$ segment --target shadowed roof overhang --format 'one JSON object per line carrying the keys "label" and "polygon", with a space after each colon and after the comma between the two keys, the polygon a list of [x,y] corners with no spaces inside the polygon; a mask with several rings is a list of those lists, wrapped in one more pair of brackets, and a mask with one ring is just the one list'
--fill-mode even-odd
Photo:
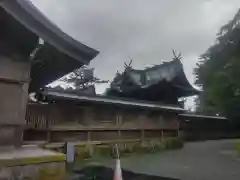
{"label": "shadowed roof overhang", "polygon": [[47,102],[51,99],[53,101],[57,101],[62,100],[75,102],[89,102],[101,104],[119,105],[122,106],[129,106],[143,108],[148,108],[157,110],[161,110],[173,112],[178,113],[182,113],[186,110],[178,106],[174,105],[167,105],[145,101],[141,101],[133,100],[125,98],[118,98],[106,96],[97,95],[93,96],[89,95],[79,95],[71,93],[66,92],[62,92],[47,90],[47,89],[43,91],[42,90],[41,95],[48,99]]}
{"label": "shadowed roof overhang", "polygon": [[[0,19],[4,21],[4,19],[12,20],[12,22],[3,23],[10,25],[9,29],[13,31],[10,27],[13,27],[21,29],[21,32],[13,32],[14,36],[11,39],[16,44],[18,45],[18,48],[26,50],[24,53],[30,56],[32,50],[36,48],[38,42],[36,42],[37,36],[43,39],[45,43],[36,54],[36,62],[32,63],[31,82],[29,91],[34,91],[46,85],[72,71],[80,67],[84,64],[88,64],[99,52],[85,45],[80,43],[69,36],[60,29],[50,21],[35,7],[29,1],[25,0],[0,0],[0,6],[9,13],[0,12],[0,15],[4,15],[8,16],[10,15],[15,18],[7,17]],[[23,43],[23,38],[26,40]],[[31,46],[27,45],[28,43],[32,45]],[[22,47],[27,47],[25,49]],[[0,11],[3,11],[1,8]],[[33,47],[34,43],[35,47]]]}
{"label": "shadowed roof overhang", "polygon": [[190,120],[227,120],[227,118],[222,116],[212,116],[197,114],[179,114],[179,119]]}

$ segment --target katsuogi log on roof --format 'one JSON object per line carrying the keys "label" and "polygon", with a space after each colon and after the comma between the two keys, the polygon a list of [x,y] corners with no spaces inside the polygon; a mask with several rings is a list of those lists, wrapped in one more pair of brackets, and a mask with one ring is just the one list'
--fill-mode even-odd
{"label": "katsuogi log on roof", "polygon": [[147,68],[143,70],[139,70],[133,69],[130,65],[126,66],[125,70],[122,74],[118,73],[116,75],[112,82],[107,94],[112,96],[127,97],[137,99],[147,100],[154,101],[160,101],[165,103],[176,104],[178,100],[178,98],[183,97],[194,95],[198,93],[198,90],[194,89],[187,79],[184,72],[182,63],[179,58],[175,58],[169,62],[164,62],[163,64],[154,66],[150,68]]}
{"label": "katsuogi log on roof", "polygon": [[[29,91],[35,91],[70,72],[80,67],[84,64],[88,64],[99,52],[78,42],[66,34],[60,29],[46,18],[42,13],[27,0],[2,0],[0,3],[0,22],[1,26],[0,39],[0,49],[2,55],[20,55],[23,60],[31,60],[31,81]],[[43,44],[39,44],[39,38],[43,39],[45,43]]]}

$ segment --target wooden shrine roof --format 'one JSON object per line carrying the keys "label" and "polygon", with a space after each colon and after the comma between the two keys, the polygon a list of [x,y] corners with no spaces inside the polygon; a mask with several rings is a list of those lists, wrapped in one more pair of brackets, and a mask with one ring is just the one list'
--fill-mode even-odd
{"label": "wooden shrine roof", "polygon": [[[28,0],[0,0],[0,18],[1,28],[0,37],[6,46],[16,50],[27,59],[30,58],[30,54],[37,48],[39,48],[35,55],[32,64],[31,76],[32,80],[30,84],[30,91],[35,91],[70,72],[80,67],[84,64],[88,64],[99,52],[75,40],[64,32],[49,20]],[[44,40],[44,45],[39,45],[38,43],[40,38]]]}
{"label": "wooden shrine roof", "polygon": [[184,97],[194,95],[199,93],[199,90],[195,89],[189,82],[186,77],[184,71],[183,66],[180,60],[176,59],[169,62],[164,62],[163,64],[154,66],[143,70],[137,70],[132,68],[128,68],[121,74],[117,73],[111,84],[110,89],[108,93],[112,95],[111,92],[118,92],[115,94],[127,94],[131,92],[139,92],[148,89],[154,88],[160,91],[164,90],[164,88],[170,87],[178,97]]}

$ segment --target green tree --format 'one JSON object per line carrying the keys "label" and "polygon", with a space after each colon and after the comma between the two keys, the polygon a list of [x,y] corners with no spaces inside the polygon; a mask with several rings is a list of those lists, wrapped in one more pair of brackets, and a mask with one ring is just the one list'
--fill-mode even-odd
{"label": "green tree", "polygon": [[92,68],[86,67],[88,66],[84,66],[78,69],[77,69],[68,75],[62,78],[61,77],[61,81],[63,81],[69,84],[74,85],[72,86],[78,89],[83,89],[88,88],[88,87],[96,84],[107,83],[109,82],[106,80],[102,80],[99,78],[94,76],[94,69]]}
{"label": "green tree", "polygon": [[197,79],[195,83],[203,88],[203,93],[198,97],[197,102],[197,111],[200,111],[202,113],[214,115],[219,114],[227,116],[232,120],[236,122],[239,118],[239,125],[240,123],[240,8],[234,17],[234,18],[221,28],[218,34],[217,33],[216,43],[212,46],[200,57],[201,61],[200,62],[195,70],[196,77]]}

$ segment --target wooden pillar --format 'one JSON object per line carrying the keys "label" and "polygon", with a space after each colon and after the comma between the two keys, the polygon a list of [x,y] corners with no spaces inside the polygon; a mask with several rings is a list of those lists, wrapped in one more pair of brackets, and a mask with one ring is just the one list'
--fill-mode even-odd
{"label": "wooden pillar", "polygon": [[[122,111],[120,111],[122,110],[118,111],[116,117],[116,121],[117,127],[120,128],[122,124]],[[118,139],[121,139],[121,131],[122,130],[118,129],[117,134],[118,132]]]}
{"label": "wooden pillar", "polygon": [[143,128],[141,131],[141,141],[143,142],[145,138],[145,130]]}
{"label": "wooden pillar", "polygon": [[179,133],[180,123],[178,119],[177,120],[177,137],[179,137]]}
{"label": "wooden pillar", "polygon": [[118,121],[119,116],[118,118],[118,112],[116,115],[116,126],[118,126],[119,122],[118,123],[119,119]]}
{"label": "wooden pillar", "polygon": [[93,147],[91,143],[91,131],[87,131],[87,143],[86,147],[89,154],[91,157],[93,154]]}
{"label": "wooden pillar", "polygon": [[28,87],[30,79],[29,80],[30,68],[30,62],[21,58],[16,56],[15,58],[5,57],[0,55],[0,98],[1,102],[0,109],[0,146],[13,146],[18,147],[21,145],[23,133],[23,128],[26,123],[25,119],[27,102],[28,102]]}
{"label": "wooden pillar", "polygon": [[116,115],[116,124],[118,127],[122,125],[122,111],[118,111]]}
{"label": "wooden pillar", "polygon": [[47,142],[51,142],[51,131],[49,130],[47,130]]}
{"label": "wooden pillar", "polygon": [[87,142],[90,143],[91,141],[91,132],[89,130],[87,133]]}
{"label": "wooden pillar", "polygon": [[165,140],[164,139],[164,133],[162,129],[161,131],[161,141]]}
{"label": "wooden pillar", "polygon": [[46,127],[44,128],[49,128],[51,123],[50,121],[51,119],[51,115],[50,117],[51,111],[51,106],[49,105],[48,104],[44,110],[45,113],[46,111]]}
{"label": "wooden pillar", "polygon": [[121,139],[121,130],[118,130],[118,139]]}
{"label": "wooden pillar", "polygon": [[92,126],[90,125],[95,124],[95,122],[99,119],[94,119],[96,118],[95,115],[95,111],[94,113],[95,106],[87,106],[85,107],[84,108],[84,114],[83,121],[83,125],[88,126]]}

